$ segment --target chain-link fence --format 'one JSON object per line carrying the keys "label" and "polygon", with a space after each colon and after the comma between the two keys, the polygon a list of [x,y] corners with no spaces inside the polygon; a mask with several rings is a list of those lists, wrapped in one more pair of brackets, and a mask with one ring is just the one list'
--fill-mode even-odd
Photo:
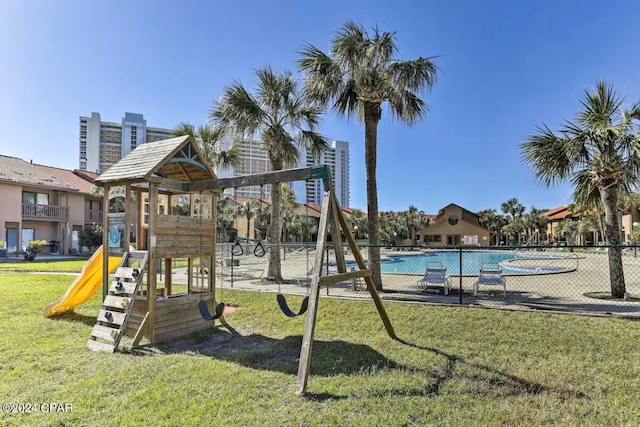
{"label": "chain-link fence", "polygon": [[[386,299],[410,299],[429,303],[473,305],[509,308],[546,309],[604,314],[613,314],[640,317],[640,247],[633,246],[617,247],[600,246],[596,247],[560,247],[540,246],[487,248],[457,247],[398,247],[380,246],[382,281],[381,298]],[[283,283],[277,284],[268,279],[269,253],[272,249],[267,243],[264,256],[255,256],[257,243],[246,242],[241,244],[242,251],[232,244],[219,244],[217,250],[216,287],[235,288],[303,295],[307,293],[313,272],[316,248],[315,243],[282,244],[281,249],[281,268]],[[321,290],[324,295],[359,298],[369,298],[364,280],[356,279],[332,285]],[[624,289],[622,298],[613,298],[608,259],[612,250],[621,252],[624,281]],[[330,243],[323,255],[322,275],[337,274],[335,252]],[[353,254],[344,246],[348,269],[357,268]],[[361,244],[361,253],[366,262],[368,258],[368,248]]]}

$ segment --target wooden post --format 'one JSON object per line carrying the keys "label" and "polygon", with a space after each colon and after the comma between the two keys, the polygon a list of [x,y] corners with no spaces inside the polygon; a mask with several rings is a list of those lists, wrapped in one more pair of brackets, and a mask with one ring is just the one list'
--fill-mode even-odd
{"label": "wooden post", "polygon": [[152,344],[155,339],[155,318],[157,267],[157,260],[155,252],[156,238],[156,229],[158,210],[158,185],[150,182],[149,201],[149,214],[148,235],[147,248],[149,255],[147,285],[147,300],[149,315],[148,324],[149,340]]}
{"label": "wooden post", "polygon": [[103,251],[103,287],[102,285],[103,302],[106,297],[108,293],[109,283],[108,253],[109,252],[108,245],[108,224],[109,202],[109,196],[110,186],[106,183],[104,187],[103,200],[103,243],[102,247]]}
{"label": "wooden post", "polygon": [[299,363],[297,381],[297,394],[304,394],[306,390],[310,370],[313,339],[318,308],[320,273],[321,275],[323,253],[326,244],[328,223],[329,221],[330,193],[325,190],[323,201],[319,226],[315,257],[314,267],[309,297],[309,301]]}
{"label": "wooden post", "polygon": [[142,240],[143,230],[143,221],[144,215],[143,211],[142,194],[143,194],[141,190],[136,189],[136,250],[143,250],[145,244]]}
{"label": "wooden post", "polygon": [[[372,277],[370,275],[364,277],[365,282],[374,302],[389,336],[395,340],[396,336],[385,309],[375,287]],[[353,236],[350,231],[347,223],[342,213],[336,200],[333,201],[335,205],[339,222],[352,252],[360,269],[365,269],[366,265]]]}
{"label": "wooden post", "polygon": [[[172,259],[167,257],[164,261],[164,270],[165,274],[164,279],[164,297],[172,295]],[[168,201],[167,204],[167,210],[166,215],[172,215],[172,196],[170,192],[167,196]]]}
{"label": "wooden post", "polygon": [[[330,229],[335,252],[338,271],[340,273],[346,273],[346,263],[342,243],[341,233],[338,224],[337,210],[340,209],[337,203],[331,202],[329,206],[330,216]],[[331,192],[331,198],[333,201],[335,197],[333,192]]]}
{"label": "wooden post", "polygon": [[193,258],[189,257],[187,261],[188,263],[187,268],[187,284],[188,288],[187,293],[192,293],[193,279]]}
{"label": "wooden post", "polygon": [[131,221],[131,204],[130,200],[131,196],[131,188],[130,184],[125,184],[125,217],[124,242],[123,252],[129,252],[130,243]]}

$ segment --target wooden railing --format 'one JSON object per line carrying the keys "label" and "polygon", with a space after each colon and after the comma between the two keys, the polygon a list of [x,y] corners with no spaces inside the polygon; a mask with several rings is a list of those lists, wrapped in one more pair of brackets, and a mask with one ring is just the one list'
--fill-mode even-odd
{"label": "wooden railing", "polygon": [[46,205],[23,203],[22,206],[22,220],[51,221],[57,222],[66,221],[68,218],[68,208],[62,206]]}
{"label": "wooden railing", "polygon": [[84,214],[85,222],[86,223],[91,223],[95,222],[98,223],[103,221],[103,211],[101,210],[85,210],[85,216]]}

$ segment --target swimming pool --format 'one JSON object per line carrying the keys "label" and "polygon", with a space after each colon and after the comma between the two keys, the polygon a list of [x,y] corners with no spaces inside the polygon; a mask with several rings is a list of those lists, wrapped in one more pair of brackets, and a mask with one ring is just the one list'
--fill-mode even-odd
{"label": "swimming pool", "polygon": [[[543,261],[570,259],[576,259],[576,254],[539,253],[523,254],[522,252],[481,250],[463,250],[462,254],[463,258],[462,275],[478,275],[482,265],[487,264],[499,265],[505,275],[516,275],[543,274],[572,271],[573,267],[566,265],[555,266]],[[422,275],[426,269],[427,265],[441,265],[446,268],[449,275],[458,275],[460,268],[459,251],[432,251],[402,255],[391,255],[381,260],[381,269],[382,273],[417,274]],[[520,260],[542,260],[544,265],[528,265],[517,262]],[[356,262],[347,262],[347,267],[356,267]]]}
{"label": "swimming pool", "polygon": [[[459,275],[460,267],[459,251],[433,251],[420,254],[402,255],[394,255],[381,262],[381,271],[384,273],[394,273],[423,274],[427,266],[431,264],[442,264],[447,270],[447,274]],[[463,251],[463,257],[462,274],[469,275],[478,275],[482,264],[499,264],[505,261],[515,259],[515,254],[510,252],[488,251]],[[505,267],[503,272],[508,273],[511,272]]]}

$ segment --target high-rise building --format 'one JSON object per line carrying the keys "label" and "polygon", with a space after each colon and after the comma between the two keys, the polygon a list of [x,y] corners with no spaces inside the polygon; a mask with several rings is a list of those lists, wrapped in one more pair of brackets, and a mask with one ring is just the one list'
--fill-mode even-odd
{"label": "high-rise building", "polygon": [[90,117],[81,116],[79,122],[79,147],[79,169],[93,172],[102,173],[140,144],[170,138],[172,130],[167,129],[147,127],[146,121],[142,114],[126,113],[122,119],[121,123],[107,122],[101,121],[100,114],[93,112]]}
{"label": "high-rise building", "polygon": [[[305,150],[301,154],[299,164],[294,167],[303,167],[327,164],[331,169],[332,179],[337,199],[341,206],[348,207],[350,202],[350,163],[348,142],[342,141],[333,141],[327,150],[318,156],[313,156],[310,151]],[[232,146],[237,146],[240,159],[239,165],[230,169],[222,169],[217,171],[218,177],[238,176],[269,171],[270,163],[267,152],[263,150],[259,141],[251,141],[235,142],[227,138],[221,142],[221,150],[227,150]],[[322,204],[323,188],[321,180],[310,180],[305,182],[295,182],[290,185],[295,191],[297,202]],[[262,189],[260,186],[244,187],[226,191],[236,196],[255,198],[262,197],[269,198],[270,185],[265,185]]]}
{"label": "high-rise building", "polygon": [[[342,207],[350,207],[350,167],[349,144],[345,141],[332,141],[329,148],[318,155],[314,156],[308,150],[302,157],[300,167],[307,166],[328,165],[331,171],[332,182],[337,200]],[[310,203],[321,204],[323,196],[323,187],[322,180],[310,180],[305,183],[305,202]],[[299,186],[293,185],[296,192]]]}
{"label": "high-rise building", "polygon": [[[216,172],[219,178],[252,174],[266,172],[270,170],[270,163],[267,151],[263,150],[259,141],[247,140],[240,142],[235,142],[230,138],[225,138],[220,144],[221,150],[228,150],[233,146],[237,147],[239,158],[238,165],[232,168],[219,168]],[[238,197],[261,198],[266,198],[270,197],[270,185],[266,185],[261,188],[261,186],[250,186],[227,190],[226,192]]]}

